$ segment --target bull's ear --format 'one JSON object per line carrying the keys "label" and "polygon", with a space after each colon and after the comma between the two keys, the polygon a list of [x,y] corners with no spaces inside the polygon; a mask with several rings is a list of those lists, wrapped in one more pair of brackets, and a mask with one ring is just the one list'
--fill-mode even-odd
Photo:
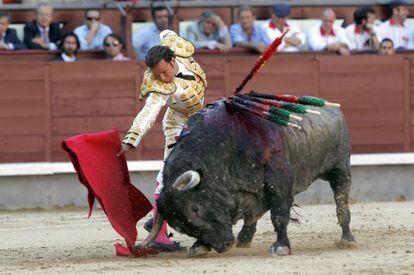
{"label": "bull's ear", "polygon": [[185,191],[193,188],[199,184],[200,182],[200,175],[197,171],[189,170],[191,171],[187,171],[178,177],[172,186],[175,189],[179,191]]}

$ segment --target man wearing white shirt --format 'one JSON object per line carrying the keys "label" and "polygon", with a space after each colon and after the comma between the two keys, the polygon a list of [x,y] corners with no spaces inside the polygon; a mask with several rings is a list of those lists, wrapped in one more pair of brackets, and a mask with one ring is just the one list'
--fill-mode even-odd
{"label": "man wearing white shirt", "polygon": [[278,51],[283,52],[295,52],[300,51],[303,47],[305,43],[306,37],[295,24],[289,23],[288,25],[287,20],[291,11],[291,6],[285,3],[276,4],[273,8],[273,12],[270,20],[266,22],[264,26],[266,29],[267,34],[271,40],[273,40],[280,36],[288,27],[290,30],[285,37],[278,49]]}
{"label": "man wearing white shirt", "polygon": [[392,15],[390,19],[381,24],[378,31],[378,35],[381,42],[384,38],[388,38],[392,40],[394,44],[394,49],[407,49],[410,45],[410,41],[411,29],[405,22],[408,15],[408,9],[407,7],[408,3],[404,0],[392,0],[390,3],[390,8],[392,11]]}
{"label": "man wearing white shirt", "polygon": [[348,26],[345,30],[348,39],[350,43],[350,50],[357,51],[378,50],[380,42],[377,36],[377,27],[375,24],[376,18],[374,9],[367,7],[362,7],[357,9],[354,13],[354,19],[355,23]]}
{"label": "man wearing white shirt", "polygon": [[349,42],[346,36],[345,31],[342,27],[334,25],[335,20],[336,16],[335,12],[331,9],[326,9],[322,12],[321,19],[321,25],[318,25],[312,28],[308,34],[308,41],[310,49],[314,51],[327,51],[337,53],[343,55],[349,55]]}

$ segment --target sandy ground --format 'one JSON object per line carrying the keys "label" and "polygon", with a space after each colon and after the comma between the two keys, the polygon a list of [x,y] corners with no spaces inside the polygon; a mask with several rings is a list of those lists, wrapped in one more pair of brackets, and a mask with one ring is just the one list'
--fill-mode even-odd
{"label": "sandy ground", "polygon": [[[86,219],[87,210],[34,211],[0,212],[0,274],[7,274],[151,274],[251,274],[255,273],[266,274],[286,273],[303,274],[309,273],[318,274],[414,274],[414,202],[356,204],[352,205],[352,230],[358,242],[358,247],[353,249],[339,249],[334,244],[340,237],[340,229],[336,222],[335,209],[334,205],[316,205],[297,208],[301,224],[290,224],[289,233],[293,255],[281,257],[268,255],[268,248],[275,239],[272,226],[268,214],[261,219],[251,248],[235,248],[224,254],[213,252],[202,258],[189,258],[186,252],[171,254],[162,254],[145,258],[127,258],[115,256],[113,244],[120,239],[109,224],[101,211],[96,211],[90,220]],[[191,246],[193,239],[177,233],[175,238],[187,247]],[[144,219],[139,222],[139,235],[141,239],[146,235],[141,228]],[[239,223],[235,228],[235,233],[241,228]]]}

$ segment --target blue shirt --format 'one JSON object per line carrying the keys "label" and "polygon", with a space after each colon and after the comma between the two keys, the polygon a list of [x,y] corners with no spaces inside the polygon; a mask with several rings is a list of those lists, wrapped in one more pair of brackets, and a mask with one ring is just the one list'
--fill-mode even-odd
{"label": "blue shirt", "polygon": [[150,24],[152,25],[145,26],[133,34],[133,46],[137,54],[138,58],[142,60],[146,58],[145,57],[150,48],[159,44],[160,42],[160,31],[156,26],[155,24]]}
{"label": "blue shirt", "polygon": [[85,24],[75,28],[74,32],[77,36],[80,42],[80,49],[84,50],[91,49],[101,49],[103,48],[103,44],[104,38],[108,35],[112,33],[112,32],[111,28],[101,23],[96,34],[91,44],[88,45],[86,41],[86,37],[89,31],[89,30],[86,24]]}
{"label": "blue shirt", "polygon": [[261,25],[257,23],[254,23],[252,33],[250,38],[249,40],[247,36],[240,24],[233,24],[230,28],[230,33],[233,43],[244,41],[256,43],[262,43],[266,45],[268,45],[272,42],[270,38],[268,36],[266,32],[266,29]]}

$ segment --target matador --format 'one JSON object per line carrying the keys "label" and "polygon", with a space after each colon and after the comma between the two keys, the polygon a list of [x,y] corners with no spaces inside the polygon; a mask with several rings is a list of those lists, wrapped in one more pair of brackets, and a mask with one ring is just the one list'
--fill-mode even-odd
{"label": "matador", "polygon": [[[170,151],[170,145],[174,144],[184,125],[191,116],[203,108],[204,98],[204,93],[207,86],[206,76],[199,64],[195,61],[193,57],[195,49],[193,44],[170,30],[166,30],[160,33],[160,44],[150,49],[145,58],[145,62],[148,67],[144,74],[140,94],[140,98],[146,98],[145,105],[135,118],[131,127],[122,142],[122,148],[118,155],[122,154],[133,148],[137,147],[145,135],[152,127],[163,106],[168,106],[162,122],[165,139],[164,161],[167,158]],[[167,231],[167,225],[165,221],[160,232],[154,241],[149,245],[161,251],[172,252],[180,250],[180,246],[169,238]],[[163,187],[162,180],[163,173],[161,169],[157,176],[157,186],[155,193],[154,218],[157,213],[156,202]],[[148,230],[152,227],[152,219],[143,226]]]}

